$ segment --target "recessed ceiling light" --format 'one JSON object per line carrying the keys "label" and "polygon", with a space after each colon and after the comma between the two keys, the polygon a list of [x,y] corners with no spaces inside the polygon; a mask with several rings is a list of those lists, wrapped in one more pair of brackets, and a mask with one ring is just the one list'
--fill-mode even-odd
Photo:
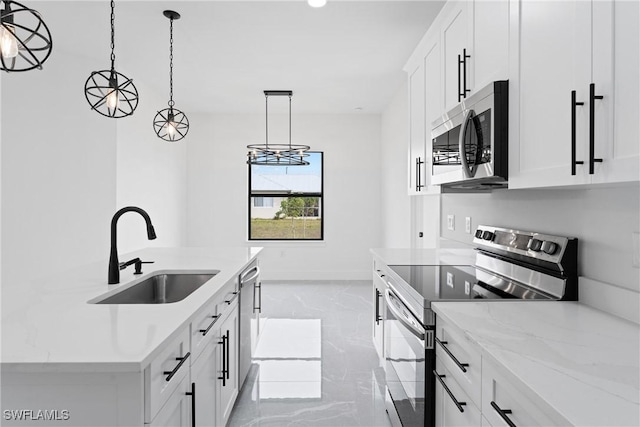
{"label": "recessed ceiling light", "polygon": [[308,4],[312,7],[318,8],[321,7],[325,6],[327,2],[327,0],[308,0]]}

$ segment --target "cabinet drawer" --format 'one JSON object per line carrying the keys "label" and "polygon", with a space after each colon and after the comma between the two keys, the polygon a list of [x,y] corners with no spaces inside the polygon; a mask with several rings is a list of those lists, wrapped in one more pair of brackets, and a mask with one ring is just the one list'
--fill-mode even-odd
{"label": "cabinet drawer", "polygon": [[234,278],[226,283],[223,288],[219,292],[220,298],[217,298],[216,303],[216,314],[224,316],[224,315],[229,309],[229,308],[238,297],[239,293],[239,286],[237,278]]}
{"label": "cabinet drawer", "polygon": [[523,389],[524,385],[517,384],[515,379],[511,379],[494,364],[484,358],[483,363],[482,392],[482,413],[491,426],[498,427],[509,425],[506,418],[519,427],[526,426],[550,426],[567,424],[560,421],[558,414],[555,418],[550,407],[542,408],[535,403],[536,399],[533,393],[528,393]]}
{"label": "cabinet drawer", "polygon": [[481,406],[481,355],[480,350],[476,348],[474,344],[468,341],[460,330],[438,317],[436,323],[436,356],[437,360],[441,361],[458,383],[464,387],[472,401],[479,407]]}
{"label": "cabinet drawer", "polygon": [[446,368],[442,362],[436,361],[436,371],[440,378],[436,378],[436,425],[443,426],[481,426],[481,413],[479,407],[472,401],[467,393],[468,389],[457,382],[451,372]]}
{"label": "cabinet drawer", "polygon": [[163,350],[150,364],[145,370],[145,422],[150,422],[155,416],[159,410],[166,402],[181,381],[189,373],[190,357],[190,351],[189,328],[187,327],[169,344],[164,346]]}
{"label": "cabinet drawer", "polygon": [[216,296],[215,299],[208,304],[198,314],[191,323],[191,365],[197,359],[212,338],[213,340],[215,325],[219,319],[217,311],[217,306],[223,298]]}

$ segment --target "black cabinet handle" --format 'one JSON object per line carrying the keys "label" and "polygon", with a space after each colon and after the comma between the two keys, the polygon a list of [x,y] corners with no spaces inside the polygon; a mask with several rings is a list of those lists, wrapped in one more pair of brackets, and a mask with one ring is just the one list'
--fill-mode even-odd
{"label": "black cabinet handle", "polygon": [[233,295],[230,299],[223,301],[229,305],[234,301],[238,294],[237,290],[236,291],[232,292],[232,296]]}
{"label": "black cabinet handle", "polygon": [[376,288],[376,293],[375,312],[375,319],[376,325],[379,325],[379,321],[382,320],[381,316],[379,315],[380,303],[380,298],[382,297],[382,293],[377,289]]}
{"label": "black cabinet handle", "polygon": [[459,53],[458,55],[458,102],[460,102],[462,98],[461,87],[462,87],[461,82],[461,66],[463,62]]}
{"label": "black cabinet handle", "polygon": [[180,361],[172,371],[164,371],[163,374],[168,375],[166,378],[166,382],[170,381],[184,363],[190,356],[190,352],[187,352],[185,356],[176,358],[177,361]]}
{"label": "black cabinet handle", "polygon": [[433,373],[436,377],[454,403],[457,407],[460,412],[463,414],[464,410],[463,406],[466,405],[466,402],[461,402],[457,400],[446,384],[442,378],[444,378],[447,376],[438,374],[436,370],[434,368]]}
{"label": "black cabinet handle", "polygon": [[222,344],[223,348],[222,349],[222,372],[221,370],[222,375],[217,378],[221,379],[223,387],[226,386],[226,364],[227,366],[226,356],[227,336],[223,334],[222,339],[222,340],[218,342],[218,344]]}
{"label": "black cabinet handle", "polygon": [[461,371],[466,373],[467,369],[466,368],[470,365],[466,363],[461,363],[451,352],[445,345],[449,343],[446,341],[442,341],[438,338],[436,337],[435,339],[437,343],[438,343],[454,362],[461,370]]}
{"label": "black cabinet handle", "polygon": [[511,420],[507,415],[512,413],[512,411],[508,409],[502,409],[493,401],[491,401],[491,405],[493,408],[507,424],[511,427],[517,427]]}
{"label": "black cabinet handle", "polygon": [[583,106],[585,102],[576,102],[576,92],[574,89],[571,93],[571,175],[576,175],[576,165],[580,164],[581,166],[585,162],[576,160],[576,106]]}
{"label": "black cabinet handle", "polygon": [[463,48],[463,54],[458,56],[458,103],[464,98],[466,98],[467,93],[471,90],[467,89],[466,76],[466,71],[467,59],[471,57],[466,52],[466,48]]}
{"label": "black cabinet handle", "polygon": [[595,100],[599,99],[603,99],[603,96],[595,95],[595,84],[591,82],[590,87],[590,130],[589,153],[589,174],[594,174],[594,166],[596,162],[601,162],[604,160],[600,158],[595,158]]}
{"label": "black cabinet handle", "polygon": [[421,181],[421,167],[424,163],[424,161],[422,161],[421,157],[417,157],[416,160],[416,191],[419,192],[424,186]]}
{"label": "black cabinet handle", "polygon": [[216,322],[220,315],[212,315],[214,316],[210,316],[214,319],[209,325],[206,329],[200,329],[199,332],[202,333],[203,336],[206,336],[209,331]]}
{"label": "black cabinet handle", "polygon": [[188,395],[192,397],[191,406],[191,423],[192,427],[196,427],[196,396],[195,383],[192,382],[191,387],[191,392],[186,392],[186,395]]}
{"label": "black cabinet handle", "polygon": [[229,335],[230,333],[228,329],[226,332],[226,379],[229,380],[230,378],[230,371],[229,367],[230,357],[229,351],[230,353],[230,344],[229,346],[230,339]]}

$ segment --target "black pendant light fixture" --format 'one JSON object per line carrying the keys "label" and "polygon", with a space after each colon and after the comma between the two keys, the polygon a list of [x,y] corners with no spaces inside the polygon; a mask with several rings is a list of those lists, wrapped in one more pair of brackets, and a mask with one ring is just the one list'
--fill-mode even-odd
{"label": "black pendant light fixture", "polygon": [[[310,163],[304,159],[309,155],[306,152],[311,148],[306,145],[292,144],[291,139],[291,111],[292,91],[288,90],[265,90],[266,127],[265,132],[265,144],[254,144],[248,145],[247,163],[251,165],[295,166],[308,165]],[[289,138],[288,143],[269,143],[268,108],[268,100],[270,96],[289,96]]]}
{"label": "black pendant light fixture", "polygon": [[93,71],[85,83],[85,96],[92,109],[104,116],[114,118],[120,118],[132,115],[138,104],[138,92],[132,80],[115,70],[115,31],[114,27],[115,21],[115,5],[114,0],[111,0],[111,19],[110,23],[111,27],[111,66],[110,70]]}
{"label": "black pendant light fixture", "polygon": [[42,69],[42,65],[50,55],[52,50],[52,39],[49,29],[38,12],[14,1],[3,0],[0,12],[0,61],[1,69],[8,72],[18,72],[31,70],[35,68]]}
{"label": "black pendant light fixture", "polygon": [[154,118],[153,123],[155,133],[160,138],[166,141],[175,142],[184,138],[188,132],[189,128],[189,122],[185,114],[181,111],[174,107],[173,94],[173,21],[181,18],[180,14],[171,10],[166,10],[162,13],[170,20],[170,70],[169,74],[170,78],[170,98],[168,102],[169,107],[158,112]]}

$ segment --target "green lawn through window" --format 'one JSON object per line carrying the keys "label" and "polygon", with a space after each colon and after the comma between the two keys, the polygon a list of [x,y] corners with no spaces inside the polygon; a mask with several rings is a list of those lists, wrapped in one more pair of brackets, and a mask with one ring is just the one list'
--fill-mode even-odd
{"label": "green lawn through window", "polygon": [[321,235],[321,220],[317,218],[288,218],[275,220],[273,219],[265,219],[251,218],[251,239],[320,239]]}

